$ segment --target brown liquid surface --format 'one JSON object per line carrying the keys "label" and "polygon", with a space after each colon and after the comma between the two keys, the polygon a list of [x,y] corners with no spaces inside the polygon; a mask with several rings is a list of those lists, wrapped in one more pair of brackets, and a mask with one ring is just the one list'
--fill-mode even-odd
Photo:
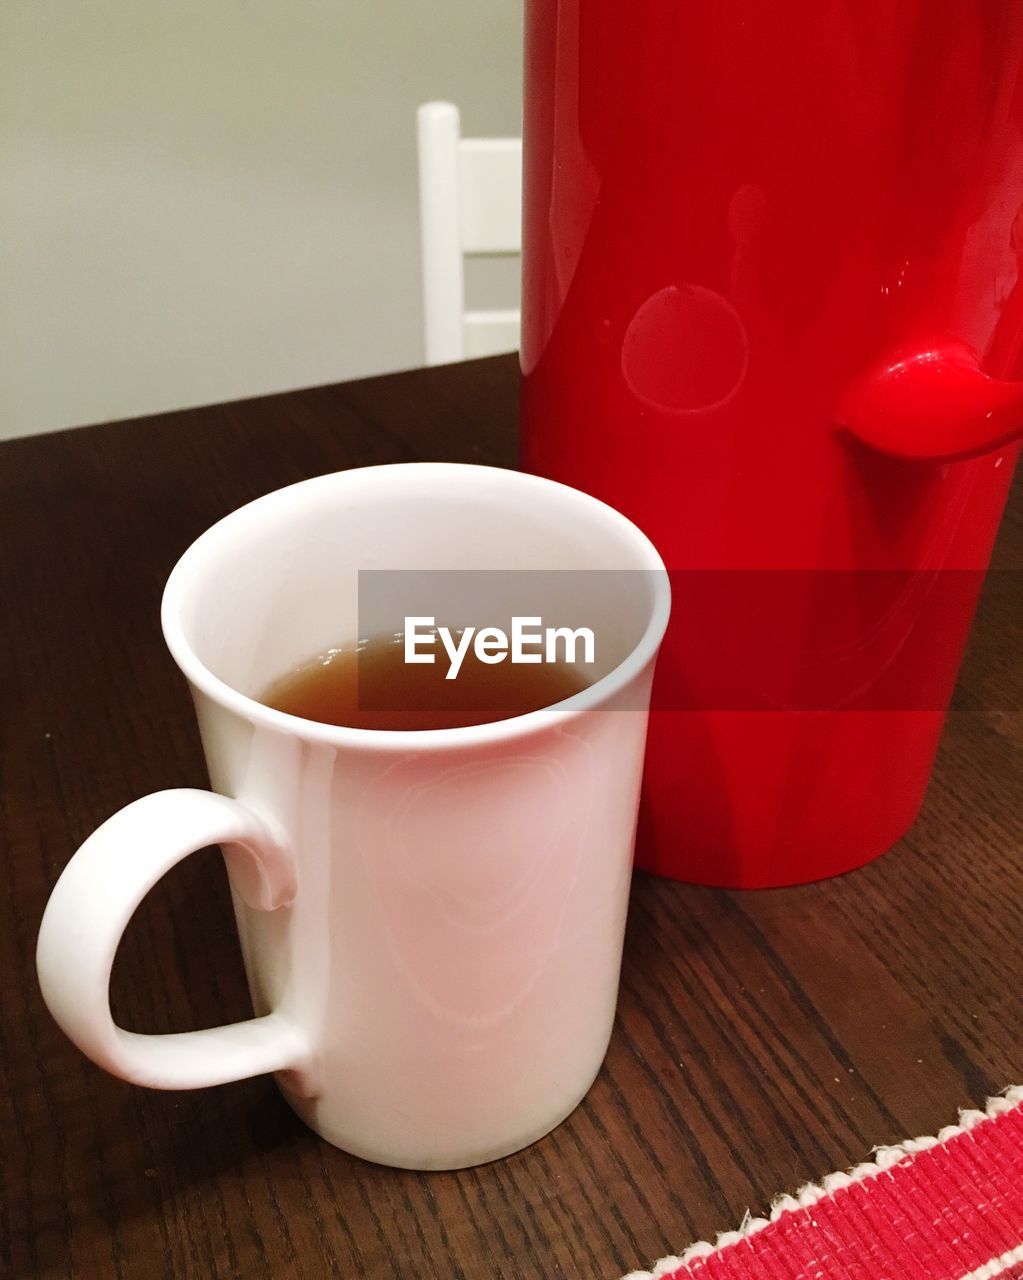
{"label": "brown liquid surface", "polygon": [[273,683],[258,699],[269,707],[313,721],[362,729],[413,730],[470,726],[521,715],[556,703],[582,690],[588,683],[574,666],[558,663],[520,664],[506,659],[493,665],[479,662],[470,646],[454,679],[445,679],[450,662],[438,639],[434,664],[409,664],[404,661],[404,637],[400,634],[363,639],[357,647],[339,648],[317,656]]}

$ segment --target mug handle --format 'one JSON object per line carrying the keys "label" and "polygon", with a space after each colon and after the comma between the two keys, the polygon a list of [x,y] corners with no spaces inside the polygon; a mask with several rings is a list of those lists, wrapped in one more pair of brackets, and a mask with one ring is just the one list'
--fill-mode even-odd
{"label": "mug handle", "polygon": [[851,384],[839,409],[838,422],[855,436],[878,451],[903,459],[944,463],[970,459],[1008,446],[1023,436],[1023,381],[1004,381],[986,375],[976,352],[959,338],[941,337],[911,350],[900,351],[874,365]]}
{"label": "mug handle", "polygon": [[196,850],[215,843],[223,845],[234,888],[250,907],[270,912],[293,901],[296,888],[294,862],[282,838],[262,819],[236,801],[196,788],[157,792],[133,802],[102,824],[78,849],[57,881],[43,915],[37,946],[37,971],[44,1000],[60,1028],[95,1063],[129,1082],[158,1089],[190,1089],[234,1081],[269,1072],[292,1070],[302,1074],[310,1051],[298,1026],[281,1011],[221,1027],[174,1034],[140,1034],[124,1030],[114,1024],[109,1007],[109,982],[114,958],[124,929],[140,902],[166,871]]}

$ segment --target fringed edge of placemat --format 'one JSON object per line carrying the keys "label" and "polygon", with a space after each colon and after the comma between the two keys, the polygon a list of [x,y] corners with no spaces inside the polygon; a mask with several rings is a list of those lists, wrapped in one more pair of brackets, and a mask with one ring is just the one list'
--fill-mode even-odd
{"label": "fringed edge of placemat", "polygon": [[657,1280],[753,1236],[787,1214],[803,1210],[851,1185],[868,1180],[923,1152],[944,1144],[985,1122],[994,1119],[1023,1105],[1023,1086],[1011,1086],[1001,1094],[988,1098],[984,1110],[969,1109],[959,1110],[959,1124],[945,1126],[937,1135],[910,1139],[895,1145],[874,1147],[871,1153],[874,1158],[845,1171],[837,1171],[827,1175],[818,1183],[806,1184],[794,1194],[781,1194],[772,1202],[769,1217],[753,1217],[749,1209],[738,1229],[720,1233],[714,1242],[702,1241],[692,1244],[679,1256],[669,1255],[656,1262],[650,1270],[631,1271],[621,1280]]}

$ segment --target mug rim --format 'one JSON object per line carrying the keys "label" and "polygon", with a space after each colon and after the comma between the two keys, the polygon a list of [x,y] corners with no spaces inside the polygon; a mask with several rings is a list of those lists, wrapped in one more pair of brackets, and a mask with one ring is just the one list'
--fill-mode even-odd
{"label": "mug rim", "polygon": [[[610,700],[655,658],[668,623],[671,605],[670,582],[662,558],[653,543],[632,521],[608,504],[567,484],[509,468],[469,463],[407,462],[375,465],[330,472],[275,489],[240,506],[211,525],[192,542],[176,562],[166,582],[161,603],[161,626],[171,656],[190,684],[218,704],[252,723],[335,747],[389,750],[454,748],[506,741],[564,724]],[[292,499],[296,490],[352,485],[368,472],[408,473],[412,471],[442,478],[483,472],[498,483],[590,507],[606,522],[616,525],[620,534],[637,553],[637,569],[654,575],[654,596],[646,625],[637,643],[612,670],[568,698],[529,712],[472,725],[429,729],[375,729],[325,724],[268,707],[215,675],[198,656],[185,633],[181,610],[190,584],[208,549],[241,519],[250,519],[254,507],[269,509]]]}

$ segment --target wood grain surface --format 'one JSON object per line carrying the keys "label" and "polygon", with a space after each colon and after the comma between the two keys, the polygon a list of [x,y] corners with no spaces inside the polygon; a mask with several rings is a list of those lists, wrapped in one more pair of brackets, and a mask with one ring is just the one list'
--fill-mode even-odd
{"label": "wood grain surface", "polygon": [[[9,442],[0,447],[0,666],[3,745],[0,803],[0,1275],[7,1277],[386,1277],[527,1280],[557,1276],[607,1280],[765,1209],[773,1195],[865,1157],[873,1145],[934,1131],[1003,1086],[1023,1080],[1023,871],[1020,866],[1023,715],[1023,494],[1014,491],[923,815],[898,848],[864,870],[812,887],[756,893],[712,891],[636,876],[618,1021],[605,1067],[585,1103],[552,1135],[513,1158],[465,1172],[424,1175],[371,1166],[326,1145],[299,1124],[266,1078],[197,1093],[155,1093],[125,1085],[92,1066],[64,1038],[44,1010],[34,974],[34,940],[47,893],[78,843],[117,807],[150,790],[206,782],[187,689],[162,645],[157,614],[163,581],[180,552],[211,522],[262,492],[332,469],[410,458],[513,463],[517,366],[509,357]],[[187,860],[160,884],[135,917],[115,965],[114,1010],[121,1024],[145,1031],[181,1030],[249,1016],[221,860],[213,849]]]}

